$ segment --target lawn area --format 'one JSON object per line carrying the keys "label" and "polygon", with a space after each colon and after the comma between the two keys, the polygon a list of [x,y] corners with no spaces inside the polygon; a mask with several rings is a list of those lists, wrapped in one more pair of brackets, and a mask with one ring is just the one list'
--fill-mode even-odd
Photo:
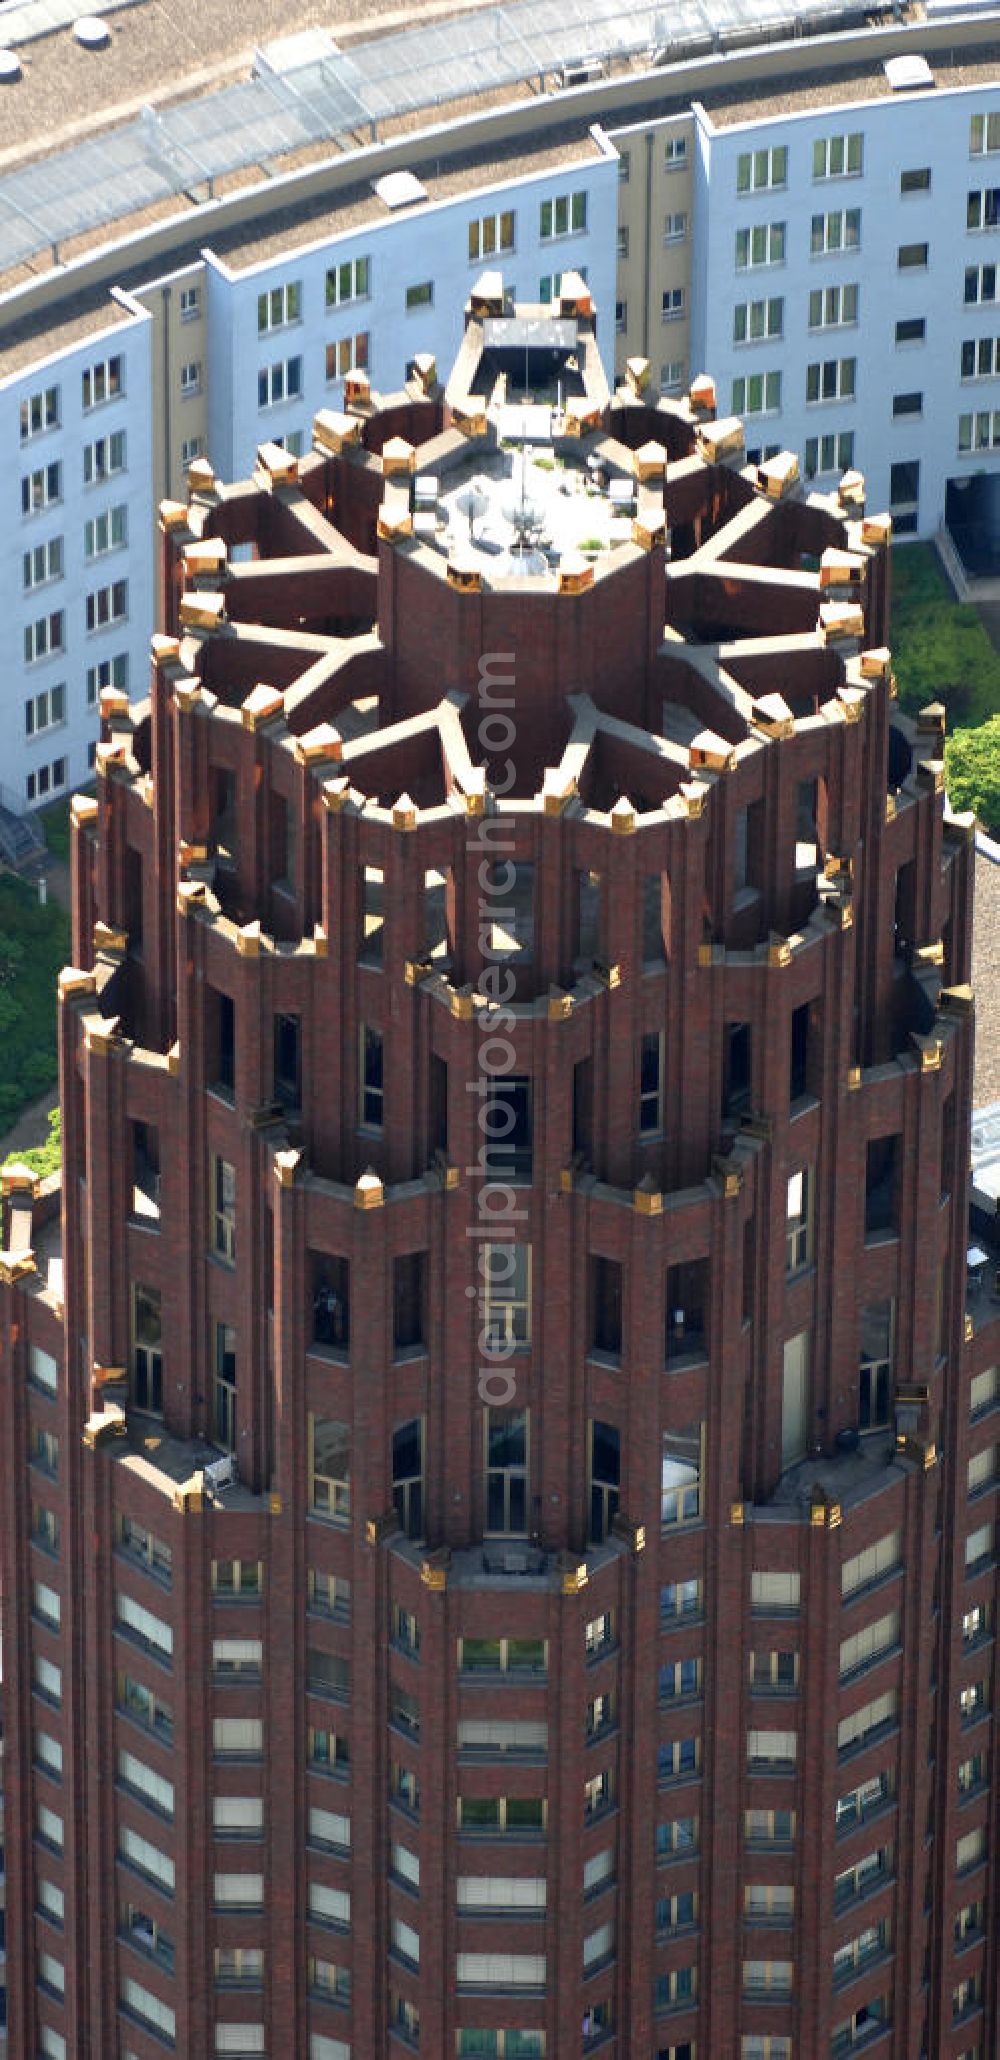
{"label": "lawn area", "polygon": [[56,802],[38,813],[46,843],[54,858],[68,865],[70,852],[70,799]]}
{"label": "lawn area", "polygon": [[925,543],[894,548],[892,556],[892,592],[891,643],[901,706],[911,715],[932,700],[941,700],[948,710],[948,730],[976,727],[1000,711],[1000,656],[993,648],[974,606],[956,603],[933,546]]}
{"label": "lawn area", "polygon": [[68,961],[70,946],[69,916],[52,901],[40,906],[36,888],[6,873],[0,879],[0,1130],[6,1130],[16,1119],[24,1106],[55,1085],[57,1074],[56,1026],[57,1022],[56,981],[60,967]]}

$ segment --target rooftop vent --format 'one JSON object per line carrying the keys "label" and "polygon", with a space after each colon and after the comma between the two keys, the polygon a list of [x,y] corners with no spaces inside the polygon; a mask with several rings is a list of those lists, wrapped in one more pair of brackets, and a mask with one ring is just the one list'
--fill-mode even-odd
{"label": "rooftop vent", "polygon": [[934,78],[927,60],[917,53],[888,59],[884,64],[884,71],[888,85],[893,92],[909,91],[934,87]]}
{"label": "rooftop vent", "polygon": [[16,52],[3,47],[0,51],[0,83],[14,83],[21,77],[21,64]]}
{"label": "rooftop vent", "polygon": [[110,41],[110,31],[106,22],[100,16],[88,15],[78,18],[73,25],[73,32],[76,39],[85,49],[96,50],[104,48]]}
{"label": "rooftop vent", "polygon": [[387,174],[372,182],[373,189],[381,201],[392,211],[428,199],[427,189],[413,173],[407,170]]}

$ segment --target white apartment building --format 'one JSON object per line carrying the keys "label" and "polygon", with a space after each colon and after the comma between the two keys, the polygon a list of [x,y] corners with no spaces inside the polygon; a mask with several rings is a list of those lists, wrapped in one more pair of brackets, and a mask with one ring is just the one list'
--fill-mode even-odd
{"label": "white apartment building", "polygon": [[88,779],[93,768],[99,691],[107,684],[141,690],[155,618],[154,515],[163,494],[182,492],[186,464],[207,454],[222,477],[246,476],[265,440],[308,449],[313,414],[323,406],[342,406],[345,375],[364,368],[377,392],[398,389],[416,352],[431,351],[446,368],[458,350],[465,299],[484,267],[498,267],[518,299],[549,300],[565,269],[583,270],[602,306],[613,303],[618,160],[597,130],[570,144],[531,152],[537,168],[498,182],[471,167],[458,195],[437,198],[434,179],[416,182],[409,203],[390,208],[373,192],[342,211],[334,197],[318,237],[308,209],[300,223],[289,210],[272,233],[252,216],[221,256],[210,247],[181,270],[105,296],[67,325],[86,333],[60,345],[58,322],[44,334],[47,352],[22,338],[6,353],[0,330],[0,439],[17,457],[6,486],[8,547],[0,557],[0,607],[8,630],[1,799],[22,808],[44,803]]}
{"label": "white apartment building", "polygon": [[[717,378],[721,405],[746,416],[749,443],[795,449],[805,476],[828,486],[847,466],[862,466],[874,505],[891,508],[896,534],[932,535],[945,521],[958,522],[971,482],[991,451],[1000,451],[1000,324],[996,232],[1000,227],[1000,75],[951,86],[928,67],[926,85],[823,106],[788,106],[777,119],[739,120],[740,110],[694,108],[694,216],[700,227],[692,286],[691,351]],[[980,521],[993,523],[993,548],[1000,544],[999,472],[989,499],[976,489]]]}
{"label": "white apartment building", "polygon": [[[289,108],[315,109],[315,69],[281,75],[282,141],[242,141],[272,105],[260,81],[226,89],[246,131],[233,135],[210,95],[174,110],[185,129],[128,129],[131,170],[92,203],[106,228],[82,236],[67,171],[61,200],[46,203],[51,257],[4,206],[10,181],[0,134],[0,436],[9,454],[0,590],[6,633],[0,802],[31,808],[88,779],[103,685],[142,686],[156,614],[153,541],[158,500],[183,493],[186,465],[206,454],[223,477],[246,475],[264,440],[305,448],[316,409],[341,403],[345,374],[363,367],[377,392],[396,389],[418,350],[452,362],[468,290],[484,268],[499,269],[518,300],[547,302],[567,268],[584,272],[595,295],[605,358],[648,357],[654,386],[677,393],[703,368],[716,376],[720,411],[745,414],[750,451],[798,450],[806,477],[826,487],[848,463],[866,471],[872,504],[892,506],[897,533],[933,536],[945,519],[1000,547],[1000,319],[994,237],[1000,222],[1000,9],[968,4],[963,16],[816,30],[829,0],[790,0],[769,44],[746,9],[713,44],[700,15],[667,50],[655,9],[623,9],[613,25],[606,4],[580,0],[565,28],[546,0],[512,10],[564,54],[530,65],[507,52],[506,85],[496,86],[497,51],[461,59],[479,66],[489,105],[422,72],[410,96],[424,114],[344,126],[295,153]],[[184,150],[197,156],[201,128],[227,178],[184,181]],[[894,57],[926,63],[897,91],[884,70]],[[119,23],[143,32],[142,0]],[[173,199],[150,197],[169,175]]]}
{"label": "white apartment building", "polygon": [[744,416],[751,456],[796,451],[804,478],[827,489],[848,466],[864,469],[872,505],[891,508],[896,535],[932,536],[947,522],[953,532],[977,531],[982,555],[1000,552],[1000,301],[997,237],[1000,226],[1000,48],[996,58],[961,63],[910,54],[902,85],[893,86],[881,56],[822,94],[811,77],[783,79],[768,90],[738,81],[680,114],[611,131],[621,155],[616,359],[644,354],[662,392],[680,391],[703,368],[716,378],[719,410]]}

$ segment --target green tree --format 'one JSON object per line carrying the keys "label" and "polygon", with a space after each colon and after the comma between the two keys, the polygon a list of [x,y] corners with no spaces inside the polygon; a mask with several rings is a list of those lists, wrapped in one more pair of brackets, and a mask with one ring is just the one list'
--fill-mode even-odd
{"label": "green tree", "polygon": [[4,1164],[20,1163],[28,1166],[41,1178],[60,1170],[62,1153],[61,1140],[61,1112],[57,1106],[48,1113],[48,1133],[45,1143],[40,1146],[10,1153]]}
{"label": "green tree", "polygon": [[976,729],[957,730],[945,742],[946,784],[952,807],[960,811],[971,810],[989,831],[1000,835],[1000,716],[994,716]]}

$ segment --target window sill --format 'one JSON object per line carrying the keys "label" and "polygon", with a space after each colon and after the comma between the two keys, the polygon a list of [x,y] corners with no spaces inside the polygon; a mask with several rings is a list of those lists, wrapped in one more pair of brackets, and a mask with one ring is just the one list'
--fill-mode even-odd
{"label": "window sill", "polygon": [[842,1595],[842,1607],[848,1607],[858,1600],[869,1597],[902,1577],[903,1567],[901,1562],[885,1572],[851,1590],[848,1595]]}
{"label": "window sill", "polygon": [[903,1648],[899,1641],[871,1655],[839,1675],[839,1684],[842,1689],[852,1685],[872,1672],[885,1661],[899,1657]]}
{"label": "window sill", "polygon": [[307,1354],[314,1355],[329,1364],[346,1367],[350,1365],[349,1345],[340,1346],[313,1338],[307,1346]]}
{"label": "window sill", "polygon": [[871,1747],[885,1741],[888,1737],[898,1735],[899,1726],[897,1721],[878,1726],[858,1739],[838,1749],[837,1760],[839,1765],[846,1763],[862,1754]]}
{"label": "window sill", "polygon": [[117,1560],[154,1580],[163,1591],[169,1593],[172,1586],[172,1575],[157,1568],[141,1555],[132,1552],[120,1543],[114,1547],[114,1555]]}
{"label": "window sill", "polygon": [[892,1872],[878,1875],[850,1893],[834,1896],[834,1913],[838,1918],[859,1905],[869,1901],[887,1888],[894,1886],[896,1877]]}
{"label": "window sill", "polygon": [[895,1798],[886,1798],[884,1801],[859,1815],[842,1821],[835,1825],[835,1837],[839,1840],[848,1838],[853,1834],[869,1828],[896,1808]]}
{"label": "window sill", "polygon": [[693,1339],[686,1350],[667,1353],[664,1364],[664,1371],[669,1374],[690,1369],[698,1365],[708,1364],[710,1354],[706,1343]]}

